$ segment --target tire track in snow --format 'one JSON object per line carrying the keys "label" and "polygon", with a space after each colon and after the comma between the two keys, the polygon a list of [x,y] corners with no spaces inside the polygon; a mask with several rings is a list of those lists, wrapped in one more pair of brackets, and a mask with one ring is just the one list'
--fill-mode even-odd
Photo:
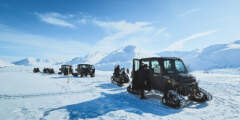
{"label": "tire track in snow", "polygon": [[77,91],[63,92],[50,93],[46,93],[32,94],[15,95],[12,95],[0,94],[0,100],[13,99],[23,99],[27,98],[40,97],[54,96],[65,95],[69,95],[82,93],[86,91],[88,90],[86,90],[84,91]]}

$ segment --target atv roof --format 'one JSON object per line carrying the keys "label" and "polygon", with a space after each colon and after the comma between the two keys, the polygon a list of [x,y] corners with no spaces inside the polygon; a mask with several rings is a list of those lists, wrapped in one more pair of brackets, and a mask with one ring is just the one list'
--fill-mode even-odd
{"label": "atv roof", "polygon": [[77,64],[80,65],[90,65],[91,67],[91,64]]}
{"label": "atv roof", "polygon": [[[155,59],[162,60],[170,60],[168,59],[177,60],[182,60],[180,58],[174,57],[150,57],[146,58],[142,58],[139,60],[151,60]],[[137,59],[137,58],[136,57],[136,59]]]}
{"label": "atv roof", "polygon": [[70,66],[72,65],[65,64],[62,66]]}

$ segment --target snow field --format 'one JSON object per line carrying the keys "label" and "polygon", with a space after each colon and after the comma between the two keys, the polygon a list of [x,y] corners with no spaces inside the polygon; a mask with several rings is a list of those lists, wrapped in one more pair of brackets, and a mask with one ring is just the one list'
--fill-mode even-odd
{"label": "snow field", "polygon": [[199,81],[200,86],[211,93],[213,96],[213,100],[206,103],[200,104],[195,103],[182,109],[176,109],[170,108],[162,104],[158,97],[150,94],[148,94],[148,99],[144,100],[140,100],[138,96],[130,94],[126,92],[126,86],[120,88],[110,83],[111,72],[96,71],[96,78],[80,78],[64,76],[55,74],[51,75],[39,73],[32,73],[32,67],[14,66],[0,69],[0,117],[4,120],[33,120],[37,119],[44,120],[64,120],[68,119],[73,120],[81,119],[102,120],[116,120],[135,119],[144,120],[148,119],[167,120],[165,119],[171,120],[175,119],[180,120],[188,120],[192,119],[197,120],[240,120],[240,72],[237,70],[214,70],[207,73],[201,71],[193,72]]}

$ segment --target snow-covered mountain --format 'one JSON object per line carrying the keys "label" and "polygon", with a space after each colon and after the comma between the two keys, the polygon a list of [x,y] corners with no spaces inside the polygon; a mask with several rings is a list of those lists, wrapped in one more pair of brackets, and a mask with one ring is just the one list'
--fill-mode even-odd
{"label": "snow-covered mountain", "polygon": [[133,58],[139,58],[152,56],[156,56],[156,55],[145,52],[143,52],[143,50],[138,49],[134,46],[130,45],[124,47],[113,51],[109,53],[100,52],[96,52],[93,54],[89,54],[83,57],[76,57],[69,61],[64,63],[65,64],[71,64],[73,65],[81,63],[85,63],[94,64],[98,70],[112,70],[116,64],[120,64],[123,67],[129,68],[131,67],[131,63]]}
{"label": "snow-covered mountain", "polygon": [[226,44],[218,44],[212,45],[201,50],[185,51],[167,51],[159,53],[157,54],[160,56],[174,56],[182,58],[187,66],[188,66],[193,70],[206,70],[220,68],[239,68],[240,66],[240,40]]}
{"label": "snow-covered mountain", "polygon": [[13,64],[17,65],[30,66],[49,66],[55,64],[53,63],[55,62],[48,59],[44,59],[36,58],[28,57],[30,58],[26,58],[18,61],[13,62]]}
{"label": "snow-covered mountain", "polygon": [[13,64],[11,64],[0,59],[0,67],[2,67],[13,66]]}
{"label": "snow-covered mountain", "polygon": [[102,70],[112,70],[114,66],[114,65],[119,64],[123,67],[130,67],[132,58],[134,58],[135,54],[135,48],[137,47],[133,46],[126,46],[126,47],[116,50],[112,52],[103,58],[96,64],[96,68]]}
{"label": "snow-covered mountain", "polygon": [[60,62],[60,60],[43,59],[29,58],[28,58],[12,63],[16,65],[35,66],[59,65],[62,64],[71,64],[73,65],[81,63],[85,63],[94,64],[98,70],[112,70],[116,64],[120,64],[123,67],[127,68],[131,68],[131,63],[133,58],[138,58],[158,56],[167,57],[179,57],[183,59],[185,63],[190,69],[191,70],[206,70],[220,68],[240,68],[240,40],[237,41],[226,44],[218,44],[212,45],[201,50],[198,49],[190,51],[166,51],[155,54],[147,52],[136,47],[131,45],[118,49],[108,53],[101,52],[97,52],[93,54],[89,54],[83,57],[76,57],[69,61],[65,62]]}
{"label": "snow-covered mountain", "polygon": [[96,53],[85,55],[87,56],[81,57],[76,57],[71,60],[67,62],[64,63],[66,64],[73,64],[71,65],[82,63],[94,64],[98,63],[101,59],[107,55],[106,53],[102,52],[94,52]]}
{"label": "snow-covered mountain", "polygon": [[118,49],[110,53],[99,61],[96,65],[96,68],[102,70],[113,70],[114,66],[117,64],[118,64],[122,67],[129,68],[131,68],[131,63],[133,58],[139,58],[143,57],[156,56],[156,55],[150,53],[144,52],[138,49],[135,46],[129,45],[128,46]]}

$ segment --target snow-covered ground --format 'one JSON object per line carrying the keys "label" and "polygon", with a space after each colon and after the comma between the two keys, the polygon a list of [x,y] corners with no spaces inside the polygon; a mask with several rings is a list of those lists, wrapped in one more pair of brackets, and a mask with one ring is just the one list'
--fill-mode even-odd
{"label": "snow-covered ground", "polygon": [[148,99],[144,100],[140,100],[138,96],[132,95],[126,92],[126,87],[120,88],[110,83],[111,72],[96,71],[96,78],[85,78],[65,77],[57,74],[51,75],[36,73],[32,73],[32,67],[16,66],[10,67],[0,68],[0,116],[1,120],[33,120],[38,119],[43,120],[47,119],[52,120],[71,119],[69,120],[82,119],[109,119],[120,120],[130,119],[128,120],[136,119],[151,120],[149,119],[166,120],[193,120],[240,120],[240,71],[231,69],[227,70],[216,70],[205,72],[199,71],[193,73],[200,82],[200,86],[210,92],[213,96],[213,100],[203,104],[193,104],[181,109],[175,109],[162,105],[160,100],[156,99],[156,97],[149,97],[152,95],[148,95]]}

